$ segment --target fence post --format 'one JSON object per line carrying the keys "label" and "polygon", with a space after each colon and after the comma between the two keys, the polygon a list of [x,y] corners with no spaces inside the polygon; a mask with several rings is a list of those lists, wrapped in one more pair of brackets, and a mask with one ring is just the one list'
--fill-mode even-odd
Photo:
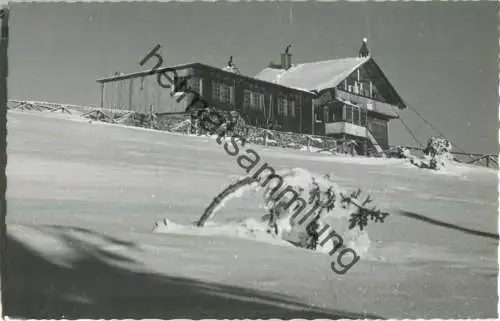
{"label": "fence post", "polygon": [[105,87],[105,83],[100,83],[99,89],[100,99],[100,108],[103,109],[104,107],[104,103]]}
{"label": "fence post", "polygon": [[132,102],[133,86],[133,79],[132,77],[129,81],[129,85],[128,102],[128,109],[129,111],[132,110]]}
{"label": "fence post", "polygon": [[153,104],[150,104],[150,129],[153,129]]}

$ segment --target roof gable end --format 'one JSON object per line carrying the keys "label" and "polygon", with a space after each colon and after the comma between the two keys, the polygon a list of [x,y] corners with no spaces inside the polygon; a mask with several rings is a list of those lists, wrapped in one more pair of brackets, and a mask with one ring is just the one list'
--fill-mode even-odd
{"label": "roof gable end", "polygon": [[401,109],[405,109],[407,107],[406,104],[389,80],[375,60],[371,56],[370,59],[366,61],[366,63],[359,67],[363,69],[364,72],[368,73],[368,78],[372,81],[374,85],[381,93],[384,97],[387,102],[392,105],[397,106]]}

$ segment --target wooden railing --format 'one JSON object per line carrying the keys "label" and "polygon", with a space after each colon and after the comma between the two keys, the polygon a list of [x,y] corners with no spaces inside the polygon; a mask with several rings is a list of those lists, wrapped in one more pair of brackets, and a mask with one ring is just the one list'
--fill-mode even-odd
{"label": "wooden railing", "polygon": [[324,123],[324,130],[326,135],[333,134],[347,134],[359,137],[365,138],[367,137],[366,128],[363,126],[361,126],[347,122],[334,122],[332,123]]}
{"label": "wooden railing", "polygon": [[335,91],[335,99],[345,100],[349,101],[353,103],[360,104],[366,107],[369,111],[373,111],[390,117],[398,117],[397,111],[395,111],[397,107],[362,96],[356,95],[356,94],[341,90],[337,88]]}
{"label": "wooden railing", "polygon": [[488,154],[487,155],[483,155],[468,162],[466,163],[469,164],[477,164],[482,165],[481,161],[485,161],[486,165],[486,167],[490,167],[490,163],[494,168],[498,168],[498,155]]}
{"label": "wooden railing", "polygon": [[[455,161],[462,163],[468,164],[477,165],[490,168],[499,168],[498,161],[498,154],[482,154],[474,153],[454,152],[450,152],[453,156]],[[424,149],[419,147],[405,146],[400,146],[423,155]],[[385,151],[393,150],[398,146],[389,146],[389,149]]]}

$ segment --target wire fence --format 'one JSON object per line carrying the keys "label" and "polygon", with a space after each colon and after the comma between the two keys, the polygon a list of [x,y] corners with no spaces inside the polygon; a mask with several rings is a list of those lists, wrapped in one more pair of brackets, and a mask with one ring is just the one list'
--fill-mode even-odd
{"label": "wire fence", "polygon": [[[486,154],[472,153],[468,153],[460,151],[459,152],[455,152],[451,152],[455,161],[466,164],[469,164],[498,169],[498,154],[494,154],[490,153]],[[390,146],[386,151],[389,155],[393,152],[399,147],[405,148],[411,151],[416,156],[422,157],[424,154],[424,148],[411,146]]]}

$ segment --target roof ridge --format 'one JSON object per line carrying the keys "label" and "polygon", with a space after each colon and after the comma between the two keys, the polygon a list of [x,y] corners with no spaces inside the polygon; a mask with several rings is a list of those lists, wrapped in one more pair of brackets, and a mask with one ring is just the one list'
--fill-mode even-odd
{"label": "roof ridge", "polygon": [[367,57],[355,57],[353,56],[351,57],[335,58],[323,60],[306,62],[302,62],[295,64],[298,65],[313,64],[330,62],[344,60],[352,60],[350,59],[357,60],[368,60],[369,56]]}

